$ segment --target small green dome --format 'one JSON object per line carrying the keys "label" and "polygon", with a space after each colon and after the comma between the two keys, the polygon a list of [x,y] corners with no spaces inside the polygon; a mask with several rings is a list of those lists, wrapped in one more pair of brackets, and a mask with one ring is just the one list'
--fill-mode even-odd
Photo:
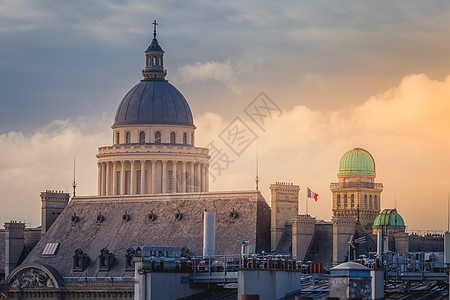
{"label": "small green dome", "polygon": [[385,225],[389,227],[399,227],[404,228],[406,227],[403,219],[398,213],[395,209],[386,209],[377,215],[372,226],[378,228]]}
{"label": "small green dome", "polygon": [[360,148],[354,148],[343,155],[340,161],[339,165],[339,169],[338,176],[343,175],[366,175],[375,176],[375,164],[374,160],[372,156],[369,152],[364,149]]}

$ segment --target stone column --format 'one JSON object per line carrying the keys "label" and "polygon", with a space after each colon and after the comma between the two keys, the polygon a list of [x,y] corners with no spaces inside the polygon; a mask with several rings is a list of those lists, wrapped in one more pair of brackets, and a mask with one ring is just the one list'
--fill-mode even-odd
{"label": "stone column", "polygon": [[121,163],[121,176],[120,191],[120,195],[125,195],[125,160],[122,160]]}
{"label": "stone column", "polygon": [[102,166],[101,162],[96,163],[98,164],[98,194],[99,196],[102,195],[101,187],[102,185]]}
{"label": "stone column", "polygon": [[136,161],[135,160],[131,160],[131,184],[130,193],[131,195],[135,195],[136,193],[136,174],[135,165]]}
{"label": "stone column", "polygon": [[197,174],[196,179],[197,177],[197,184],[195,184],[195,187],[196,191],[201,192],[201,181],[202,183],[201,176],[201,165],[199,162],[197,165],[196,163]]}
{"label": "stone column", "polygon": [[106,162],[106,195],[111,195],[111,162]]}
{"label": "stone column", "polygon": [[152,167],[152,171],[151,178],[152,176],[151,192],[152,194],[156,194],[156,160],[152,160],[151,163]]}
{"label": "stone column", "polygon": [[202,181],[201,186],[201,191],[204,192],[206,188],[206,177],[205,164],[200,164],[201,170],[201,179],[202,177],[201,183]]}
{"label": "stone column", "polygon": [[206,164],[205,165],[205,192],[209,192],[209,163],[208,163]]}
{"label": "stone column", "polygon": [[186,193],[187,192],[186,189],[186,179],[187,181],[186,174],[186,161],[182,161],[182,174],[181,179],[182,183],[181,190],[182,193]]}
{"label": "stone column", "polygon": [[102,195],[106,195],[106,173],[107,175],[106,170],[106,164],[104,161],[102,164]]}
{"label": "stone column", "polygon": [[145,177],[145,160],[141,160],[140,162],[141,168],[141,194],[145,194],[145,182],[146,184]]}
{"label": "stone column", "polygon": [[112,182],[112,195],[116,195],[118,194],[117,187],[117,164],[114,160],[112,163],[113,167]]}
{"label": "stone column", "polygon": [[172,160],[173,176],[173,181],[172,179],[173,187],[173,191],[171,192],[176,193],[177,191],[177,162],[175,159],[173,162]]}
{"label": "stone column", "polygon": [[162,160],[162,193],[167,193],[167,160]]}
{"label": "stone column", "polygon": [[189,192],[195,192],[195,166],[194,162],[189,162],[190,166],[190,171],[188,184],[189,188]]}

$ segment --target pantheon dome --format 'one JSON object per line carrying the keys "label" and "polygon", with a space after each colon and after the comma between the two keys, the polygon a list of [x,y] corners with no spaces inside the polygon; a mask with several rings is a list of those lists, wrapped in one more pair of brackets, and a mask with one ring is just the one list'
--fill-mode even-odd
{"label": "pantheon dome", "polygon": [[104,196],[205,192],[209,191],[209,149],[195,146],[195,128],[192,113],[188,103],[181,93],[165,79],[167,72],[164,68],[164,53],[156,37],[156,23],[152,40],[145,52],[145,67],[142,71],[143,79],[128,92],[118,106],[113,126],[113,145],[104,147],[100,147],[97,155],[98,161],[98,189],[99,195]]}

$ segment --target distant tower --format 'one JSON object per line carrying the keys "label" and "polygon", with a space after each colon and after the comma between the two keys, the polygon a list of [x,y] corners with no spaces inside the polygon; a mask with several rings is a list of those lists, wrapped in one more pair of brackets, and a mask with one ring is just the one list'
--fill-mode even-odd
{"label": "distant tower", "polygon": [[41,192],[40,196],[42,205],[41,206],[42,213],[41,218],[41,235],[45,235],[48,230],[67,205],[71,194],[57,191],[46,190],[48,191]]}
{"label": "distant tower", "polygon": [[[332,204],[333,216],[338,217],[352,217],[359,220],[362,226],[371,225],[374,221],[380,210],[381,193],[383,189],[383,184],[374,182],[376,177],[375,164],[373,157],[369,152],[361,148],[354,148],[343,155],[339,164],[338,183],[331,183],[330,189],[333,194],[333,200]],[[369,226],[366,227],[370,230]]]}
{"label": "distant tower", "polygon": [[271,196],[271,249],[276,251],[282,235],[286,227],[286,224],[291,224],[291,218],[292,218],[298,215],[298,204],[299,186],[292,183],[277,182],[276,184],[270,184]]}

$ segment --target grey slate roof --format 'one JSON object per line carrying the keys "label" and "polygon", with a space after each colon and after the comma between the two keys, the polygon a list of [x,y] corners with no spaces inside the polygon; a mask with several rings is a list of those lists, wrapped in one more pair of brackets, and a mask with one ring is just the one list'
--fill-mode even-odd
{"label": "grey slate roof", "polygon": [[164,79],[154,78],[143,80],[131,89],[122,100],[116,112],[115,121],[113,126],[139,124],[156,124],[177,125],[194,126],[193,121],[192,113],[186,100],[180,92],[172,85]]}
{"label": "grey slate roof", "polygon": [[306,254],[305,261],[312,261],[315,263],[322,263],[325,268],[331,266],[333,257],[333,226],[331,222],[317,222],[315,226],[315,230],[308,253]]}
{"label": "grey slate roof", "polygon": [[[239,254],[243,238],[257,245],[257,251],[267,250],[270,240],[270,210],[262,195],[255,191],[237,192],[207,193],[109,197],[78,197],[69,204],[23,263],[36,263],[53,266],[63,277],[133,277],[133,272],[125,271],[125,255],[128,248],[134,246],[166,246],[187,247],[197,255],[202,254],[202,241],[203,227],[202,216],[205,209],[216,212],[216,254]],[[115,264],[109,272],[100,272],[98,267],[100,250],[106,247],[116,258]],[[88,267],[82,272],[73,272],[73,254],[78,247],[89,256],[91,261]],[[61,243],[55,257],[42,257],[42,251],[47,243]],[[106,219],[101,223],[95,223],[99,211]],[[150,221],[148,215],[151,211],[158,216],[155,222]],[[174,215],[179,211],[184,215],[181,221],[176,221]],[[230,213],[234,208],[239,216],[234,220],[230,218]],[[122,221],[122,216],[125,212],[132,217],[128,222]],[[73,225],[71,219],[74,213],[81,219]]]}

